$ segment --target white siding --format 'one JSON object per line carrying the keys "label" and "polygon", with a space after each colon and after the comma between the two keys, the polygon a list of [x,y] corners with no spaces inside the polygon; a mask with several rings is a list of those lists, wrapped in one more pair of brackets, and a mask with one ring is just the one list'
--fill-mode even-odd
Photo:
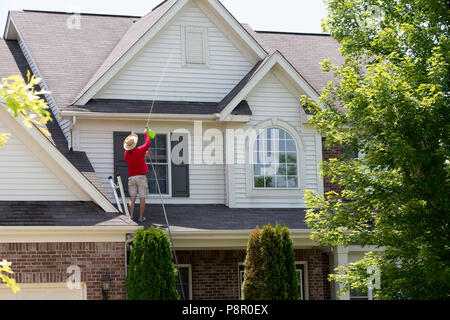
{"label": "white siding", "polygon": [[[74,201],[79,200],[66,186],[35,154],[30,151],[24,143],[12,134],[5,145],[0,148],[0,201],[42,201],[46,200],[51,201]],[[0,132],[11,132],[1,120],[0,119]]]}
{"label": "white siding", "polygon": [[256,125],[270,119],[278,119],[284,121],[294,128],[299,137],[297,143],[299,146],[297,152],[300,159],[299,169],[300,177],[300,189],[293,192],[289,190],[272,192],[272,190],[262,191],[267,192],[267,196],[249,194],[248,190],[253,188],[251,177],[251,166],[241,165],[235,165],[232,177],[234,186],[234,190],[229,190],[234,193],[234,203],[230,203],[231,206],[242,207],[304,207],[304,193],[305,189],[313,190],[320,193],[317,164],[321,149],[317,142],[317,133],[312,129],[302,124],[302,111],[298,98],[288,90],[286,86],[279,80],[273,72],[269,72],[261,81],[248,96],[246,99],[249,104],[253,114],[246,128],[258,126]]}
{"label": "white siding", "polygon": [[[76,144],[81,150],[86,152],[106,192],[109,199],[114,202],[114,196],[108,178],[114,174],[113,137],[113,131],[130,131],[141,132],[146,123],[123,121],[95,121],[79,120],[75,128],[75,135],[78,140]],[[173,198],[169,196],[165,197],[165,203],[171,203],[204,204],[225,204],[225,189],[224,164],[190,164],[189,168],[190,194],[190,198]],[[184,122],[176,123],[160,122],[152,121],[151,126],[156,133],[167,133],[179,128],[185,128],[191,132],[193,128],[192,123]],[[155,195],[151,195],[146,199],[151,203],[159,203],[159,196]],[[194,152],[191,152],[191,162],[194,156]],[[210,128],[204,124],[203,130]],[[208,142],[204,142],[202,146],[208,145]]]}
{"label": "white siding", "polygon": [[[191,101],[214,102],[219,101],[245,76],[257,61],[250,61],[204,13],[193,3],[178,14],[170,24],[164,28],[159,35],[148,44],[120,71],[118,75],[109,82],[94,98],[107,99],[129,99],[179,101]],[[182,42],[183,26],[193,26],[202,27],[207,30],[207,36],[206,65],[193,66],[184,64]]]}

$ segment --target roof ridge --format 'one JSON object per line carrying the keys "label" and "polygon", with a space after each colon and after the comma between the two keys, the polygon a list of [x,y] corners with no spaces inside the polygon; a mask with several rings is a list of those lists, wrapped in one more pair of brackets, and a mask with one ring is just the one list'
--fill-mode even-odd
{"label": "roof ridge", "polygon": [[331,36],[330,34],[324,33],[315,33],[299,32],[295,32],[277,31],[273,31],[259,30],[255,30],[256,33],[264,33],[281,34],[300,35],[319,36]]}
{"label": "roof ridge", "polygon": [[140,18],[143,16],[129,15],[112,14],[100,13],[78,12],[55,11],[47,10],[46,10],[25,9],[21,10],[10,10],[12,11],[21,12],[19,11],[26,12],[44,13],[53,14],[67,14],[71,15],[74,14],[78,14],[88,16],[97,16],[125,18]]}

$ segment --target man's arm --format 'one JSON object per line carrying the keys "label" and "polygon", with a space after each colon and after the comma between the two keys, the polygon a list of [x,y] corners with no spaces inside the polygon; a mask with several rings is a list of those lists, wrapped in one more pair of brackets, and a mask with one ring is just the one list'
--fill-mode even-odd
{"label": "man's arm", "polygon": [[149,137],[147,132],[145,132],[145,143],[141,146],[137,148],[140,151],[145,151],[143,150],[147,151],[151,144],[151,141]]}

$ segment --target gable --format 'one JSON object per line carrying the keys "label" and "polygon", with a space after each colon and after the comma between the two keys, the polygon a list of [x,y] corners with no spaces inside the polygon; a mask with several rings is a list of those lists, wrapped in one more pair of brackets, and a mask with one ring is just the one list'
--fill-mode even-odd
{"label": "gable", "polygon": [[[145,45],[143,49],[98,93],[93,97],[97,99],[128,99],[174,101],[218,102],[240,81],[256,62],[238,48],[228,37],[194,2],[189,2],[161,32],[158,36]],[[190,40],[193,45],[189,47],[186,42]],[[205,43],[204,52],[200,46]],[[189,64],[189,59],[191,58],[194,63]],[[202,60],[206,63],[195,63]]]}
{"label": "gable", "polygon": [[42,158],[33,153],[25,143],[7,127],[6,122],[0,119],[0,132],[9,132],[11,134],[6,144],[0,148],[0,200],[3,201],[70,201],[91,200],[88,196],[81,188],[72,186],[69,188],[67,182],[58,177],[53,168],[44,162]]}
{"label": "gable", "polygon": [[254,125],[262,121],[273,118],[277,118],[285,121],[295,128],[301,129],[303,112],[299,99],[288,88],[284,82],[280,80],[275,71],[269,71],[258,84],[249,94],[246,99],[252,111],[252,115],[249,124]]}

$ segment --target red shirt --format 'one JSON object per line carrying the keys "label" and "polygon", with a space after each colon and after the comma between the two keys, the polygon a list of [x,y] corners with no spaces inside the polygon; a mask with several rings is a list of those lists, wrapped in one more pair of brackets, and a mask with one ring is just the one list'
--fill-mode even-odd
{"label": "red shirt", "polygon": [[130,151],[125,151],[124,156],[126,162],[128,166],[129,177],[145,174],[149,172],[147,165],[145,161],[145,156],[146,152],[150,146],[151,142],[148,136],[147,131],[145,134],[145,142],[141,147],[135,148]]}

